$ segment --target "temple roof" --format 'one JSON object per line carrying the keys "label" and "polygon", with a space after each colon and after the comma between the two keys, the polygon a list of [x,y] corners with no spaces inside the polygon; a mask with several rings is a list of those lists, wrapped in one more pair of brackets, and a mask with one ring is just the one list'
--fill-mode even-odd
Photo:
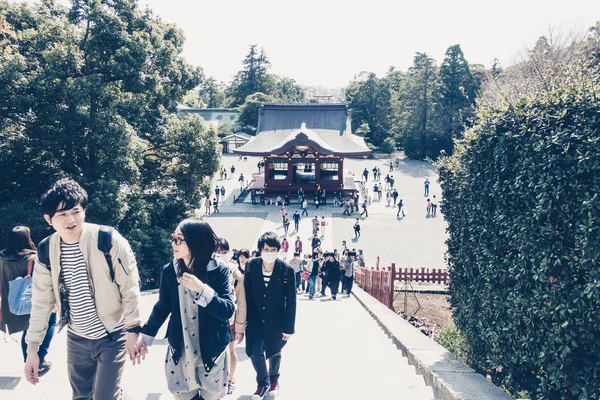
{"label": "temple roof", "polygon": [[284,153],[293,146],[310,146],[319,152],[339,155],[358,156],[365,156],[371,153],[362,138],[351,133],[351,113],[346,104],[263,104],[259,112],[258,128],[256,136],[244,145],[232,150],[236,153],[247,155],[260,155],[264,156]]}

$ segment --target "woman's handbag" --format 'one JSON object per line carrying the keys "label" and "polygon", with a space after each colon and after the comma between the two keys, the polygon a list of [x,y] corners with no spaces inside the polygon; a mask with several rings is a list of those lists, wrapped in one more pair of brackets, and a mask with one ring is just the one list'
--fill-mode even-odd
{"label": "woman's handbag", "polygon": [[305,270],[301,272],[301,278],[303,281],[307,281],[309,277],[309,272]]}
{"label": "woman's handbag", "polygon": [[9,281],[9,287],[8,300],[10,312],[15,315],[26,315],[31,313],[31,300],[33,283],[31,277],[33,262],[33,257],[31,257],[28,262],[27,269],[27,276],[23,278],[23,277],[16,278],[15,280]]}

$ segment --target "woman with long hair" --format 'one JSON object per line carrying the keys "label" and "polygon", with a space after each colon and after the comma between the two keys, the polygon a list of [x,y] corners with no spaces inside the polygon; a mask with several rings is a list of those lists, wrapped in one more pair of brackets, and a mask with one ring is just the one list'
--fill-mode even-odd
{"label": "woman with long hair", "polygon": [[234,261],[230,256],[230,249],[228,241],[222,237],[217,247],[215,257],[228,265],[231,270],[230,279],[230,283],[234,291],[234,301],[236,312],[229,322],[230,326],[231,341],[228,347],[230,355],[230,370],[227,395],[233,394],[236,388],[236,383],[237,355],[235,349],[237,344],[241,343],[244,338],[247,323],[246,318],[247,314],[245,288],[244,287],[244,279],[245,267],[250,255],[249,250],[245,249],[238,250],[238,260]]}
{"label": "woman with long hair", "polygon": [[159,298],[147,322],[142,329],[143,338],[142,353],[146,350],[169,315],[168,338],[169,344],[165,362],[165,371],[168,387],[173,396],[178,400],[203,399],[207,400],[220,399],[226,395],[229,372],[229,353],[227,349],[230,339],[229,321],[234,312],[234,306],[227,265],[214,259],[213,255],[216,251],[219,240],[208,223],[194,219],[188,219],[181,222],[171,236],[174,259],[163,268],[160,281]]}
{"label": "woman with long hair", "polygon": [[[36,248],[31,239],[29,228],[24,226],[16,226],[10,230],[6,236],[6,243],[5,249],[0,252],[0,290],[2,317],[0,321],[0,329],[6,333],[7,329],[10,334],[23,331],[21,343],[24,361],[26,361],[27,353],[27,345],[25,342],[25,338],[29,324],[30,315],[16,315],[10,312],[8,301],[9,295],[9,282],[18,278],[31,280],[36,253]],[[49,320],[47,333],[38,351],[40,363],[38,373],[43,374],[49,370],[52,363],[45,359],[47,354],[50,343],[54,335],[56,320],[56,313],[53,312]]]}

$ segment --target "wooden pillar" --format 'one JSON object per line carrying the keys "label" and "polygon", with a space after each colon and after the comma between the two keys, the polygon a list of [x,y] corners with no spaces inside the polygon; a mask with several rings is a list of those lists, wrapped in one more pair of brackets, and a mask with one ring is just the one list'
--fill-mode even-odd
{"label": "wooden pillar", "polygon": [[338,172],[339,182],[339,186],[340,192],[343,188],[344,184],[344,171],[343,164],[344,160],[343,158],[339,158],[338,163]]}
{"label": "wooden pillar", "polygon": [[315,185],[320,184],[320,163],[319,158],[315,158]]}
{"label": "wooden pillar", "polygon": [[288,170],[287,181],[288,185],[287,192],[289,198],[292,198],[291,191],[291,186],[293,183],[293,177],[294,173],[293,168],[293,163],[291,157],[288,157]]}

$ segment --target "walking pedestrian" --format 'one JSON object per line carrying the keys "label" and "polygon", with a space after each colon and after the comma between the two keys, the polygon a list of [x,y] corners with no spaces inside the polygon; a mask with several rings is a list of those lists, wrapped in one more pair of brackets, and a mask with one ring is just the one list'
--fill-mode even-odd
{"label": "walking pedestrian", "polygon": [[234,178],[234,174],[236,169],[234,165],[232,165],[230,170],[231,174],[231,178]]}
{"label": "walking pedestrian", "polygon": [[346,215],[350,216],[350,200],[349,202],[348,200],[344,202],[344,210],[343,214]]}
{"label": "walking pedestrian", "polygon": [[236,379],[235,375],[237,368],[237,355],[235,349],[237,344],[241,343],[244,337],[246,325],[247,314],[245,290],[243,282],[246,264],[250,255],[248,249],[240,249],[238,255],[238,261],[232,260],[229,252],[230,248],[226,239],[220,238],[216,249],[215,256],[216,260],[222,262],[229,267],[230,271],[229,278],[229,283],[233,290],[233,301],[235,308],[235,312],[229,321],[230,335],[231,339],[228,345],[228,349],[230,360],[229,373],[227,389],[227,395],[233,394],[236,388]]}
{"label": "walking pedestrian", "polygon": [[424,196],[428,196],[429,195],[430,181],[426,178],[425,182],[424,183]]}
{"label": "walking pedestrian", "polygon": [[301,279],[302,265],[302,261],[300,258],[300,253],[296,251],[295,251],[292,259],[289,263],[290,267],[294,270],[295,278],[295,284],[296,292],[299,293],[300,289]]}
{"label": "walking pedestrian", "polygon": [[378,185],[378,192],[377,190],[378,196],[378,200],[381,201],[383,193],[383,188],[381,182]]}
{"label": "walking pedestrian", "polygon": [[432,216],[435,217],[437,213],[437,202],[436,195],[433,195],[432,198],[431,206],[432,208]]}
{"label": "walking pedestrian", "polygon": [[[52,310],[55,303],[62,328],[67,325],[67,371],[74,398],[121,399],[123,395],[121,384],[126,359],[139,363],[146,352],[140,351],[139,278],[135,257],[127,241],[114,229],[84,222],[89,198],[86,191],[75,181],[66,178],[56,182],[41,198],[40,209],[45,220],[56,232],[40,242],[32,280],[33,284],[31,310],[28,329],[25,340],[28,346],[24,371],[27,381],[33,384],[39,383],[40,359],[38,353],[47,334]],[[119,266],[108,263],[104,253],[108,250],[111,260],[119,260]],[[93,293],[101,294],[103,301],[94,301]],[[111,243],[109,250],[103,243]],[[60,292],[61,298],[55,297]]]}
{"label": "walking pedestrian", "polygon": [[284,234],[287,235],[289,230],[290,222],[289,217],[288,219],[287,216],[285,216],[283,222]]}
{"label": "walking pedestrian", "polygon": [[[280,247],[276,233],[268,232],[261,236],[258,243],[258,248],[261,252],[261,256],[250,261],[248,270],[245,275],[245,283],[247,305],[246,354],[250,357],[256,373],[257,388],[252,399],[262,399],[267,393],[273,396],[278,395],[280,390],[279,379],[280,375],[279,370],[282,356],[281,351],[295,331],[296,305],[295,279],[293,269],[285,262],[276,258]],[[270,364],[267,370],[267,359]]]}
{"label": "walking pedestrian", "polygon": [[392,195],[390,190],[388,189],[386,192],[386,197],[387,205],[389,208],[392,199]]}
{"label": "walking pedestrian", "polygon": [[219,206],[217,198],[213,198],[213,213],[220,213],[219,209],[218,208],[218,204]]}
{"label": "walking pedestrian", "polygon": [[321,240],[318,238],[317,233],[314,233],[313,237],[311,241],[311,246],[313,253],[321,244]]}
{"label": "walking pedestrian", "polygon": [[[323,256],[325,256],[326,260],[323,265],[322,269],[324,269],[327,277],[327,283],[329,287],[331,292],[332,300],[336,300],[336,298],[339,286],[339,280],[341,272],[340,265],[339,261],[335,258],[335,253],[327,253]],[[325,291],[323,289],[323,294]]]}
{"label": "walking pedestrian", "polygon": [[399,199],[397,207],[398,207],[397,217],[399,217],[399,214],[402,213],[402,217],[405,217],[404,209],[403,204],[403,199]]}
{"label": "walking pedestrian", "polygon": [[321,237],[324,238],[325,234],[325,229],[326,223],[325,218],[326,217],[322,216],[320,224],[321,233]]}
{"label": "walking pedestrian", "polygon": [[219,187],[217,186],[215,189],[215,195],[217,199],[218,202],[218,200],[221,192]]}
{"label": "walking pedestrian", "polygon": [[244,178],[243,173],[241,173],[238,179],[238,181],[240,185],[240,190],[242,191],[244,187]]}
{"label": "walking pedestrian", "polygon": [[309,260],[307,265],[309,273],[308,286],[309,299],[313,299],[316,291],[316,284],[319,271],[318,254],[317,252],[313,251],[312,256]]}
{"label": "walking pedestrian", "polygon": [[361,217],[364,213],[366,218],[367,216],[368,218],[367,204],[367,200],[364,200],[363,204],[362,205],[363,211],[360,215]]}
{"label": "walking pedestrian", "polygon": [[299,223],[301,219],[301,217],[297,210],[296,210],[293,215],[293,218],[295,226],[295,231],[298,232],[299,230]]}
{"label": "walking pedestrian", "polygon": [[393,189],[394,187],[395,180],[393,176],[390,176],[389,182],[390,184],[390,189]]}
{"label": "walking pedestrian", "polygon": [[[9,304],[9,299],[11,295],[9,282],[21,278],[29,281],[29,285],[33,285],[32,277],[36,254],[36,248],[30,236],[30,228],[23,226],[15,226],[6,234],[6,246],[0,253],[0,290],[2,294],[0,310],[0,330],[12,334],[22,331],[21,344],[23,359],[26,363],[28,347],[25,340],[31,314],[17,315],[12,313]],[[39,360],[38,377],[42,376],[51,369],[52,363],[46,359],[49,347],[55,332],[56,318],[56,307],[54,304],[48,322],[48,328],[37,352]]]}
{"label": "walking pedestrian", "polygon": [[308,204],[306,198],[304,198],[302,202],[302,212],[301,216],[307,215],[306,216],[308,217],[309,215],[307,210]]}
{"label": "walking pedestrian", "polygon": [[312,229],[313,235],[317,235],[319,230],[319,221],[317,216],[315,215],[313,219],[312,218],[313,231]]}
{"label": "walking pedestrian", "polygon": [[356,218],[356,221],[353,227],[355,235],[355,239],[361,238],[360,237],[360,230],[361,232],[360,222],[359,218]]}
{"label": "walking pedestrian", "polygon": [[394,206],[395,206],[399,195],[396,189],[394,189],[392,194],[393,200],[393,202]]}
{"label": "walking pedestrian", "polygon": [[300,253],[302,253],[303,249],[303,243],[299,236],[297,236],[294,245],[294,251]]}
{"label": "walking pedestrian", "polygon": [[289,250],[289,243],[287,240],[287,238],[284,238],[281,243],[281,251],[283,255],[283,260],[286,260],[287,258],[287,254]]}
{"label": "walking pedestrian", "polygon": [[226,190],[224,186],[221,186],[220,190],[221,198],[222,203],[225,199]]}
{"label": "walking pedestrian", "polygon": [[250,194],[252,205],[256,205],[256,190],[251,190]]}
{"label": "walking pedestrian", "polygon": [[211,205],[211,201],[207,194],[207,198],[206,196],[204,204],[205,206],[205,214],[209,215],[210,213]]}
{"label": "walking pedestrian", "polygon": [[392,172],[393,170],[393,162],[390,158],[389,165],[389,171]]}
{"label": "walking pedestrian", "polygon": [[304,197],[305,196],[303,188],[301,187],[298,191],[298,203],[301,204]]}
{"label": "walking pedestrian", "polygon": [[351,293],[354,279],[355,269],[355,261],[356,253],[352,251],[349,251],[343,261],[344,270],[343,275],[344,273],[343,279],[342,290],[343,294],[345,292],[346,296],[349,297]]}
{"label": "walking pedestrian", "polygon": [[431,213],[432,205],[430,200],[428,197],[427,201],[426,210],[426,215],[429,217]]}
{"label": "walking pedestrian", "polygon": [[282,217],[282,221],[284,221],[288,214],[286,209],[284,205],[280,210],[280,216]]}
{"label": "walking pedestrian", "polygon": [[365,182],[369,182],[368,181],[369,172],[366,167],[363,172],[363,176],[365,180]]}

